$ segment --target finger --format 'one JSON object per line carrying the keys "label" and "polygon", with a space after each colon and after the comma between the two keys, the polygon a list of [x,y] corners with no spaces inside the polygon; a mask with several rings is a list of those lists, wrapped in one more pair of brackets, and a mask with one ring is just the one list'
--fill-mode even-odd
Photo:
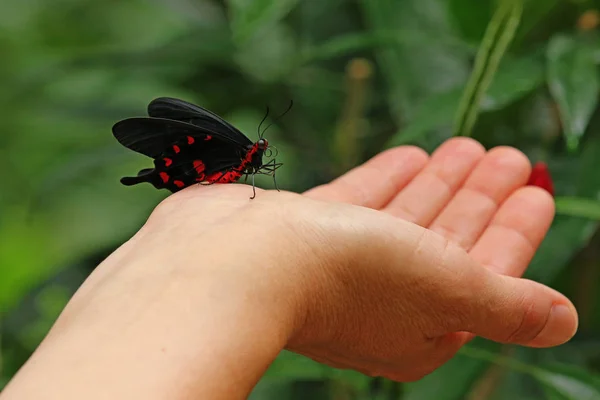
{"label": "finger", "polygon": [[574,336],[578,323],[577,314],[574,307],[568,299],[557,291],[534,281],[501,275],[480,266],[461,248],[452,244],[444,246],[441,265],[445,268],[438,269],[438,280],[430,284],[437,286],[429,291],[429,301],[434,305],[428,314],[431,319],[438,321],[438,328],[431,324],[434,330],[429,330],[428,336],[440,341],[447,333],[458,332],[468,332],[500,343],[511,343],[536,347],[550,347],[564,343]]}
{"label": "finger", "polygon": [[527,183],[531,170],[531,166],[527,157],[521,151],[508,147],[498,147],[489,151],[476,167],[463,185],[441,213],[428,228],[468,250],[472,247],[489,223],[498,209],[499,205],[513,192]]}
{"label": "finger", "polygon": [[469,253],[472,258],[489,269],[500,274],[512,276],[521,276],[527,267],[551,225],[554,216],[555,208],[554,201],[551,195],[543,189],[528,186],[521,188],[511,195],[500,208],[488,227]]}
{"label": "finger", "polygon": [[535,347],[550,347],[562,344],[571,339],[576,332],[578,323],[577,313],[571,302],[560,293],[534,281],[499,275],[489,271],[480,269],[487,272],[487,278],[483,287],[471,286],[475,290],[471,292],[474,308],[466,323],[460,330],[469,332],[502,343],[511,343]]}
{"label": "finger", "polygon": [[463,138],[450,139],[434,152],[428,165],[383,209],[393,215],[422,226],[428,226],[447,204],[485,154],[485,148],[473,139]]}
{"label": "finger", "polygon": [[312,189],[304,193],[306,196],[321,200],[327,200],[343,202],[376,209],[383,207],[398,192],[404,188],[425,165],[428,159],[428,154],[421,149],[413,146],[403,146],[391,149],[379,154],[364,164],[353,169],[330,183]]}

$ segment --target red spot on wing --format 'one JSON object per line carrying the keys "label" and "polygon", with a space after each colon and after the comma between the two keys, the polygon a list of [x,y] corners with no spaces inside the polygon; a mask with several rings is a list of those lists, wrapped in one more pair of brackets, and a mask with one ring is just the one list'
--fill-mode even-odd
{"label": "red spot on wing", "polygon": [[180,152],[180,147],[176,145],[173,145],[173,149],[176,154]]}
{"label": "red spot on wing", "polygon": [[205,164],[200,160],[194,160],[193,163],[194,168],[198,174],[202,174],[202,173],[205,169]]}
{"label": "red spot on wing", "polygon": [[190,145],[194,143],[195,141],[195,139],[191,136],[187,136],[187,143]]}
{"label": "red spot on wing", "polygon": [[165,166],[168,167],[173,163],[172,159],[168,158],[164,158],[163,161],[165,162]]}
{"label": "red spot on wing", "polygon": [[528,185],[541,187],[547,191],[554,197],[554,188],[552,178],[546,163],[542,162],[537,162],[532,169],[532,171],[528,183]]}
{"label": "red spot on wing", "polygon": [[207,135],[204,140],[207,141],[211,140],[212,138],[212,136],[211,135]]}
{"label": "red spot on wing", "polygon": [[166,183],[169,181],[169,175],[165,172],[160,172],[160,174],[159,174],[163,182]]}
{"label": "red spot on wing", "polygon": [[180,188],[182,188],[184,186],[184,182],[180,181],[181,180],[176,180],[172,182],[174,183],[173,184]]}

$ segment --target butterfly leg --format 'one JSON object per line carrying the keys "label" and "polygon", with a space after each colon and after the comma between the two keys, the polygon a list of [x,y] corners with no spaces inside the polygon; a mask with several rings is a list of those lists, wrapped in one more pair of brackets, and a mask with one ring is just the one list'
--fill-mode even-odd
{"label": "butterfly leg", "polygon": [[277,184],[275,173],[275,171],[283,165],[283,163],[277,163],[275,158],[265,164],[261,167],[261,170],[265,170],[267,172],[266,175],[270,175],[272,176],[274,181],[274,185],[277,191],[281,191],[280,190]]}
{"label": "butterfly leg", "polygon": [[272,178],[273,176],[274,185],[277,191],[280,192],[280,190],[277,184],[276,177],[276,173],[275,172],[278,167],[277,168],[277,164],[275,159],[274,157],[273,161]]}
{"label": "butterfly leg", "polygon": [[254,199],[256,197],[255,182],[255,174],[253,171],[252,176],[252,180],[253,196],[249,198],[251,199]]}

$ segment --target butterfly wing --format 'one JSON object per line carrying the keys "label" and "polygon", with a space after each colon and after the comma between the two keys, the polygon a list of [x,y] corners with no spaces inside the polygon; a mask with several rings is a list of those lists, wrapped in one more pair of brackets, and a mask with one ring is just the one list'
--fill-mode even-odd
{"label": "butterfly wing", "polygon": [[207,137],[220,142],[237,151],[242,151],[246,149],[244,145],[227,137],[221,136],[217,130],[212,130],[206,127],[201,127],[180,121],[158,118],[137,117],[125,119],[116,123],[112,129],[114,137],[124,146],[132,150],[152,158],[160,157],[164,153],[166,149],[170,148],[175,144],[185,140],[188,136],[200,141],[205,141]]}
{"label": "butterfly wing", "polygon": [[232,125],[214,113],[204,108],[182,100],[168,97],[161,97],[152,101],[148,106],[148,113],[149,117],[171,119],[188,123],[211,131],[234,142],[238,143],[242,146],[248,146],[252,143],[245,135]]}
{"label": "butterfly wing", "polygon": [[[131,118],[119,122],[113,128],[113,132],[118,141],[124,146],[154,159],[155,168],[141,170],[136,177],[125,177],[120,180],[127,186],[147,182],[160,189],[164,188],[174,192],[197,182],[216,180],[222,175],[239,166],[247,150],[239,145],[217,134],[213,135],[209,134],[206,129],[179,121],[157,118]],[[225,176],[233,180],[241,175],[236,172]]]}

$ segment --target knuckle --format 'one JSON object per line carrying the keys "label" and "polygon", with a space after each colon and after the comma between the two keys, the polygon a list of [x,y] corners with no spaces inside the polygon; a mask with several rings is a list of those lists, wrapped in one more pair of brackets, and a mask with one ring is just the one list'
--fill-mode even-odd
{"label": "knuckle", "polygon": [[549,318],[549,314],[541,309],[540,308],[535,300],[531,295],[526,295],[521,301],[522,306],[518,309],[523,310],[512,319],[513,329],[511,329],[511,333],[507,338],[507,342],[521,343],[525,343],[529,342],[539,335],[545,326]]}
{"label": "knuckle", "polygon": [[529,158],[520,150],[516,148],[508,146],[499,146],[492,148],[489,152],[489,154],[502,159],[505,163],[510,162],[515,166],[527,168],[531,168],[531,164]]}

